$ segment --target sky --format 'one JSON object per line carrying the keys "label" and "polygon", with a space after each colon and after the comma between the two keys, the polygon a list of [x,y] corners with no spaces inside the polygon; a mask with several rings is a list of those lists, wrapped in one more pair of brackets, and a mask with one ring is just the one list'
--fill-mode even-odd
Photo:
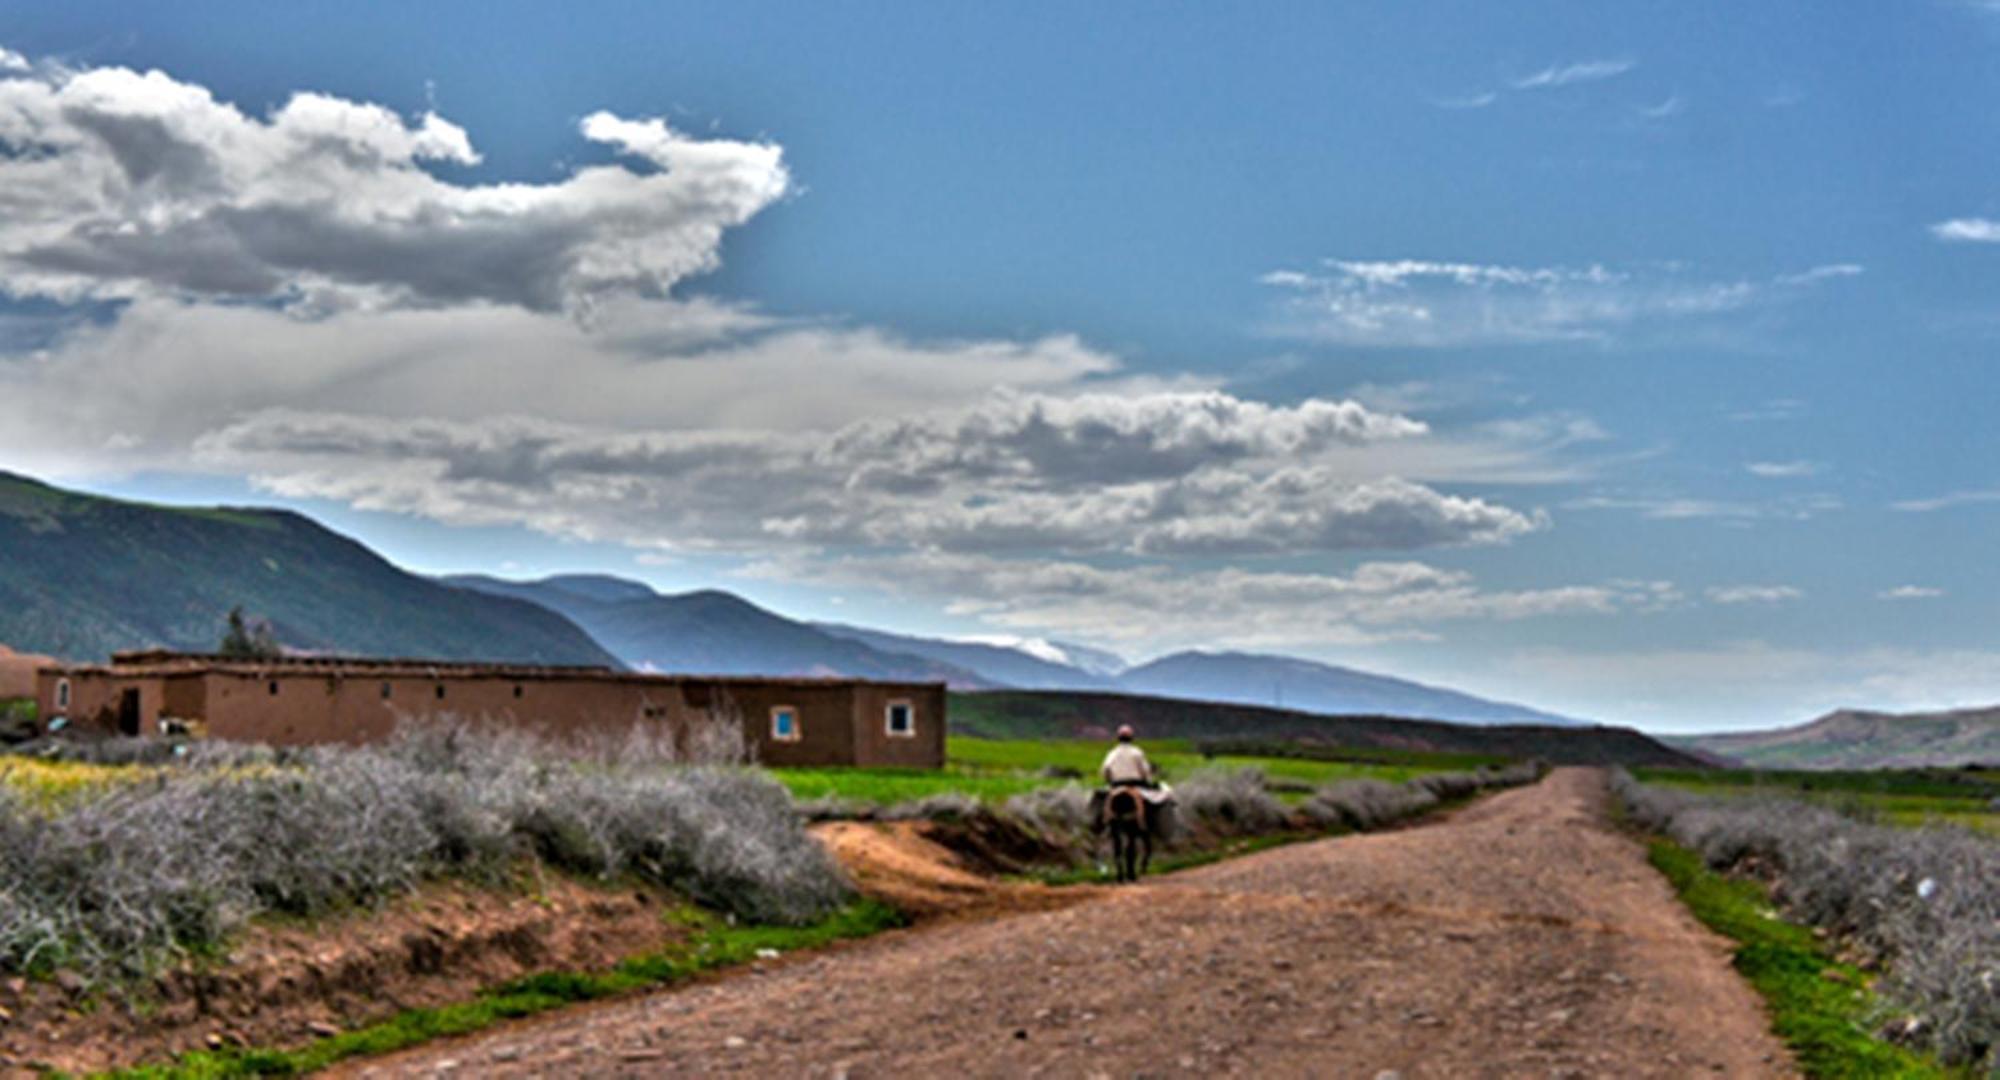
{"label": "sky", "polygon": [[1088,643],[1138,660],[1185,647],[1288,652],[1663,732],[1777,726],[1843,706],[1907,709],[2000,702],[1993,536],[2000,525],[2000,3],[1119,4],[333,5],[0,4],[0,467],[120,497],[294,506],[421,572],[616,572],[670,590],[723,587],[792,615],[946,636],[1022,636]]}

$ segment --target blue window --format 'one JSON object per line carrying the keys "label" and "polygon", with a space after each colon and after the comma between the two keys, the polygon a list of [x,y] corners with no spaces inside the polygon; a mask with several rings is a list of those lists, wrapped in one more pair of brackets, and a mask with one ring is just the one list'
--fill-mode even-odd
{"label": "blue window", "polygon": [[780,741],[795,741],[802,738],[796,708],[789,706],[777,706],[771,710],[771,723],[772,739]]}

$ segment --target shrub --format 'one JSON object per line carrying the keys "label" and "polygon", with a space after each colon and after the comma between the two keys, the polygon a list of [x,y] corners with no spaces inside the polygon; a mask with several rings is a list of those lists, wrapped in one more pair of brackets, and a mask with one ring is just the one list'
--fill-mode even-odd
{"label": "shrub", "polygon": [[1838,934],[1886,970],[1885,993],[1922,1019],[1916,1036],[1946,1063],[2000,1067],[2000,892],[2000,843],[1955,827],[1894,828],[1848,818],[1828,808],[1800,801],[1770,798],[1708,798],[1639,784],[1621,770],[1613,776],[1614,793],[1633,820],[1645,828],[1671,837],[1718,869],[1754,872],[1771,880],[1773,897],[1798,919]]}
{"label": "shrub", "polygon": [[1419,814],[1435,806],[1439,799],[1419,783],[1394,784],[1376,779],[1357,779],[1337,782],[1324,787],[1302,805],[1301,812],[1323,827],[1342,827],[1357,831],[1373,829]]}
{"label": "shrub", "polygon": [[525,854],[567,871],[610,879],[631,877],[672,888],[707,906],[753,921],[801,925],[844,903],[850,889],[828,854],[806,835],[784,789],[761,774],[735,767],[666,764],[672,754],[645,740],[627,741],[624,755],[576,758],[525,735],[443,726],[409,730],[385,745],[357,748],[322,747],[282,754],[205,745],[92,798],[44,808],[0,787],[0,969],[23,971],[69,965],[93,977],[142,974],[165,956],[214,945],[260,912],[315,914],[404,892],[424,879],[445,875],[495,881]]}
{"label": "shrub", "polygon": [[1283,804],[1268,793],[1263,771],[1255,768],[1224,769],[1212,768],[1197,771],[1175,789],[1179,815],[1189,822],[1223,835],[1250,835],[1278,830],[1288,824],[1290,816]]}

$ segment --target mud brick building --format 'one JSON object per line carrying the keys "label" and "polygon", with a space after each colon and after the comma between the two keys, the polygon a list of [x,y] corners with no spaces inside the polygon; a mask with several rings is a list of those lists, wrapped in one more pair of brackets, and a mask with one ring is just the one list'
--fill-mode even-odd
{"label": "mud brick building", "polygon": [[395,659],[316,657],[249,659],[158,651],[117,653],[108,665],[47,665],[37,672],[36,697],[43,722],[92,733],[138,735],[180,729],[211,738],[281,745],[360,743],[387,738],[401,722],[448,717],[521,726],[552,738],[587,734],[620,735],[638,726],[658,725],[668,733],[686,732],[693,724],[720,719],[740,723],[761,764],[940,767],[944,764],[946,695],[943,683],[885,683],[843,678],[722,677],[640,674],[595,667],[542,667]]}

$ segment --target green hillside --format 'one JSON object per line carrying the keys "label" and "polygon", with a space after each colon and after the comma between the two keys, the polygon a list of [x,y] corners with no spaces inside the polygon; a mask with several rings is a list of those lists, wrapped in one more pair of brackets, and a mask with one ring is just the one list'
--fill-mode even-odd
{"label": "green hillside", "polygon": [[127,502],[69,492],[0,471],[0,641],[20,650],[79,660],[103,659],[116,650],[149,647],[207,650],[216,646],[228,611],[239,604],[249,615],[269,621],[282,645],[293,648],[337,653],[545,663],[617,664],[588,635],[560,616],[526,602],[457,589],[402,571],[365,547],[292,512],[274,510],[174,508]]}
{"label": "green hillside", "polygon": [[1133,724],[1142,739],[1186,739],[1258,753],[1274,752],[1265,743],[1295,742],[1361,750],[1475,755],[1503,759],[1539,758],[1557,764],[1651,766],[1701,768],[1704,762],[1631,729],[1605,726],[1509,724],[1476,725],[1380,716],[1334,716],[1265,707],[1084,691],[983,691],[950,695],[950,723],[953,734],[999,739],[1108,738],[1120,724]]}

